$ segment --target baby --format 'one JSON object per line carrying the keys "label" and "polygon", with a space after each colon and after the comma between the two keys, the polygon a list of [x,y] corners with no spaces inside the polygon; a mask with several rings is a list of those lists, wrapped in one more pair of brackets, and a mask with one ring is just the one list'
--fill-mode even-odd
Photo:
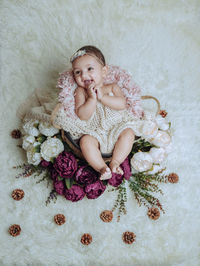
{"label": "baby", "polygon": [[[74,95],[75,99],[75,112],[78,117],[77,121],[72,121],[64,116],[63,110],[57,113],[58,120],[64,122],[59,122],[59,126],[65,130],[70,132],[73,136],[80,137],[80,147],[84,157],[91,167],[100,173],[100,179],[105,180],[112,177],[112,173],[123,174],[123,170],[121,169],[120,165],[125,159],[131,151],[135,136],[134,130],[136,126],[135,120],[126,109],[126,99],[123,94],[120,87],[116,84],[105,84],[104,80],[108,72],[108,67],[105,62],[105,59],[101,51],[97,48],[93,46],[85,46],[81,48],[72,56],[70,61],[72,64],[73,75],[77,85]],[[101,153],[103,151],[112,152],[112,157],[108,167],[103,159]]]}

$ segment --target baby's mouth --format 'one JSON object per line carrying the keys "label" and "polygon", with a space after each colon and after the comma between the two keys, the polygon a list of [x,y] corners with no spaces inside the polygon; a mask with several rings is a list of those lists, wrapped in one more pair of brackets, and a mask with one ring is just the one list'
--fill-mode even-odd
{"label": "baby's mouth", "polygon": [[94,82],[92,81],[94,80],[85,80],[84,83],[85,87],[87,87]]}

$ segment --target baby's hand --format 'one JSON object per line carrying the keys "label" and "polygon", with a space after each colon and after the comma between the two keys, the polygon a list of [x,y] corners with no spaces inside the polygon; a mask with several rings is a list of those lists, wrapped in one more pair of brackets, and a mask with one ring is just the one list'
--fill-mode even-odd
{"label": "baby's hand", "polygon": [[94,84],[93,83],[89,85],[87,89],[87,93],[90,98],[96,99],[97,97],[95,90]]}
{"label": "baby's hand", "polygon": [[97,98],[100,102],[103,96],[104,95],[101,87],[97,88],[96,89],[97,94]]}

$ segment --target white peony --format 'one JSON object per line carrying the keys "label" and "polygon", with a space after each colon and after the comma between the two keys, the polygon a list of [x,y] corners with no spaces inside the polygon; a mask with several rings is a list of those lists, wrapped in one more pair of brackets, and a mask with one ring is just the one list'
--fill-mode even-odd
{"label": "white peony", "polygon": [[39,122],[38,120],[34,120],[32,119],[28,121],[23,124],[23,128],[24,132],[28,135],[37,136],[39,135],[39,129],[38,131],[37,126]]}
{"label": "white peony", "polygon": [[32,145],[30,145],[27,151],[27,155],[28,163],[30,164],[37,165],[41,162],[42,158],[41,159],[41,154],[37,152],[35,152],[36,146],[37,146],[41,143],[36,142]]}
{"label": "white peony", "polygon": [[46,161],[50,161],[52,157],[53,158],[57,157],[64,149],[64,146],[62,142],[57,138],[49,138],[41,144],[41,148],[40,153],[41,151],[41,155]]}
{"label": "white peony", "polygon": [[144,121],[144,125],[143,123],[141,130],[141,134],[144,138],[148,139],[152,138],[156,135],[158,131],[158,127],[156,122],[151,120]]}
{"label": "white peony", "polygon": [[44,122],[40,122],[39,126],[39,130],[43,135],[48,136],[53,136],[58,133],[59,133],[59,130],[53,127],[50,123]]}
{"label": "white peony", "polygon": [[150,153],[144,152],[138,152],[134,154],[131,160],[131,166],[136,170],[140,172],[146,171],[152,168],[153,162],[152,157],[148,154]]}
{"label": "white peony", "polygon": [[27,149],[31,146],[29,145],[33,145],[35,141],[35,137],[31,135],[27,135],[23,137],[23,139],[22,148],[25,150],[29,150]]}
{"label": "white peony", "polygon": [[152,158],[154,163],[162,163],[166,157],[166,154],[165,149],[161,148],[151,148],[151,151],[150,149],[149,153]]}
{"label": "white peony", "polygon": [[160,130],[158,130],[158,132],[156,136],[150,140],[151,143],[157,146],[161,147],[165,147],[169,145],[171,141],[171,138],[168,133]]}
{"label": "white peony", "polygon": [[167,120],[160,115],[157,115],[156,118],[155,118],[158,125],[159,129],[164,130],[164,131],[169,129],[169,123],[166,121]]}

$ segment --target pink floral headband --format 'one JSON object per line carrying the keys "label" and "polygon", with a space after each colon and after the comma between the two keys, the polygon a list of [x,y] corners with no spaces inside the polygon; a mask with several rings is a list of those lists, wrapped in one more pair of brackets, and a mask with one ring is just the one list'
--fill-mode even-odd
{"label": "pink floral headband", "polygon": [[73,54],[70,59],[70,61],[72,64],[75,59],[84,55],[87,54],[85,50],[79,50]]}
{"label": "pink floral headband", "polygon": [[73,61],[77,58],[87,54],[88,55],[92,56],[98,60],[100,64],[102,64],[104,66],[103,62],[94,54],[89,52],[86,52],[86,50],[79,50],[73,54],[70,59],[70,62],[73,63]]}

